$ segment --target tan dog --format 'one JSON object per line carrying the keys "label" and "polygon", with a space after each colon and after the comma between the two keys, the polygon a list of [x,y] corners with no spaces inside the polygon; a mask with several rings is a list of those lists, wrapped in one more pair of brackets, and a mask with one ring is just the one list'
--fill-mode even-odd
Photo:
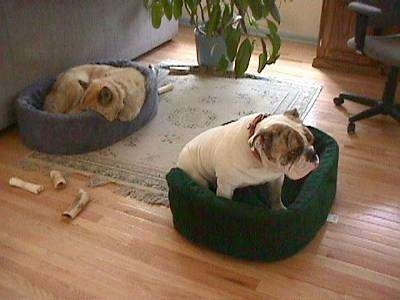
{"label": "tan dog", "polygon": [[275,209],[284,207],[281,201],[281,191],[284,175],[292,179],[298,179],[304,177],[318,166],[319,159],[313,147],[314,138],[309,129],[303,125],[296,109],[280,115],[255,114],[243,117],[237,121],[205,131],[187,144],[183,149],[178,158],[178,167],[184,170],[193,180],[206,187],[210,184],[218,187],[216,195],[231,199],[236,188],[267,183],[272,207]]}
{"label": "tan dog", "polygon": [[[146,82],[145,78],[139,71],[134,68],[120,68],[108,66],[96,65],[85,65],[71,69],[62,77],[55,84],[55,92],[51,92],[46,99],[45,105],[45,110],[50,111],[50,109],[46,109],[55,107],[60,110],[56,112],[63,112],[60,108],[68,107],[65,113],[77,113],[86,110],[92,110],[97,112],[104,116],[108,121],[120,120],[121,121],[129,121],[133,119],[138,115],[146,97]],[[49,105],[52,103],[58,103],[58,105]],[[65,101],[54,101],[60,99]],[[87,67],[92,66],[93,69]]]}
{"label": "tan dog", "polygon": [[[109,122],[117,119],[121,121],[129,121],[133,119],[138,115],[146,97],[146,86],[145,77],[137,70],[133,68],[116,68],[118,69],[111,72],[108,76],[92,80],[89,84],[75,111],[81,111],[89,109],[97,112],[104,116]],[[82,86],[86,86],[84,82],[81,82]]]}
{"label": "tan dog", "polygon": [[96,65],[88,64],[74,67],[59,75],[51,90],[46,97],[43,107],[45,111],[53,113],[69,113],[77,107],[87,87],[84,86],[80,83],[87,83],[96,78],[100,78],[108,75],[115,68],[107,65]]}

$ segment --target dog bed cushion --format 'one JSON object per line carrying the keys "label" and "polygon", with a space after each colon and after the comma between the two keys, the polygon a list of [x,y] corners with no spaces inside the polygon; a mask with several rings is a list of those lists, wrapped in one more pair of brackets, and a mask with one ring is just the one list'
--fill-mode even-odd
{"label": "dog bed cushion", "polygon": [[180,169],[175,168],[170,171],[167,176],[170,206],[173,216],[174,228],[184,236],[191,241],[205,246],[222,253],[245,259],[271,261],[282,259],[294,254],[311,241],[321,227],[325,223],[335,197],[337,176],[338,158],[338,145],[333,138],[317,129],[310,127],[315,137],[315,147],[320,157],[320,164],[317,169],[301,180],[293,181],[285,178],[282,194],[283,202],[288,210],[271,210],[268,203],[265,185],[255,186],[236,190],[233,197],[233,201],[221,197],[217,197],[214,192],[197,184]]}
{"label": "dog bed cushion", "polygon": [[54,113],[49,113],[42,110],[45,98],[56,79],[49,79],[40,81],[27,88],[21,93],[16,102],[16,110],[20,136],[24,144],[32,149],[52,154],[75,154],[87,152],[103,148],[112,144],[128,136],[143,126],[153,118],[157,112],[159,100],[157,89],[157,80],[155,72],[151,69],[130,61],[118,61],[114,62],[106,62],[100,64],[107,64],[118,67],[133,67],[138,69],[146,78],[146,84],[147,94],[146,99],[138,115],[134,120],[125,122],[117,121],[109,122],[99,114],[92,111],[88,111],[73,115]]}

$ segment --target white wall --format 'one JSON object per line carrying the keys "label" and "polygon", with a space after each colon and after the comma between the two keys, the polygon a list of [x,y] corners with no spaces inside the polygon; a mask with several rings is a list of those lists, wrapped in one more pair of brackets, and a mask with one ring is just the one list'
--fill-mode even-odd
{"label": "white wall", "polygon": [[318,38],[321,11],[322,7],[322,0],[292,0],[292,1],[281,2],[280,9],[282,21],[281,23],[280,30],[283,37],[307,41],[316,42]]}

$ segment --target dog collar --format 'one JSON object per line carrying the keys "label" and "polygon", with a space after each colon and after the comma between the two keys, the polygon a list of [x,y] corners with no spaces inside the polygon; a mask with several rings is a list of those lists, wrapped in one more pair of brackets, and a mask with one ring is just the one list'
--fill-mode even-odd
{"label": "dog collar", "polygon": [[[269,116],[271,115],[269,114],[259,114],[248,124],[247,128],[249,132],[249,139],[254,135],[257,125],[263,120]],[[253,148],[250,149],[255,158],[261,162],[261,156],[257,149],[253,147]]]}

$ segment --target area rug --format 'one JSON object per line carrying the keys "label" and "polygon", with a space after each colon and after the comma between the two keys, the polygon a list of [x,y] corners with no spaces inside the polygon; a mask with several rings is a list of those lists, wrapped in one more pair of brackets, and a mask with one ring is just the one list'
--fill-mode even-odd
{"label": "area rug", "polygon": [[164,64],[159,69],[160,86],[170,82],[175,87],[172,91],[161,96],[158,115],[147,125],[127,138],[113,145],[102,150],[80,155],[62,156],[33,152],[23,161],[25,165],[38,165],[42,166],[64,168],[92,176],[91,187],[111,181],[121,185],[120,193],[148,203],[155,204],[168,205],[167,186],[164,175],[175,165],[180,151],[185,144],[201,132],[224,123],[255,112],[281,113],[289,109],[297,108],[302,118],[306,116],[315,102],[321,90],[321,86],[315,83],[302,80],[291,80],[274,77],[263,77],[251,76],[241,79],[235,79],[192,74],[186,75],[167,75],[168,66]]}

